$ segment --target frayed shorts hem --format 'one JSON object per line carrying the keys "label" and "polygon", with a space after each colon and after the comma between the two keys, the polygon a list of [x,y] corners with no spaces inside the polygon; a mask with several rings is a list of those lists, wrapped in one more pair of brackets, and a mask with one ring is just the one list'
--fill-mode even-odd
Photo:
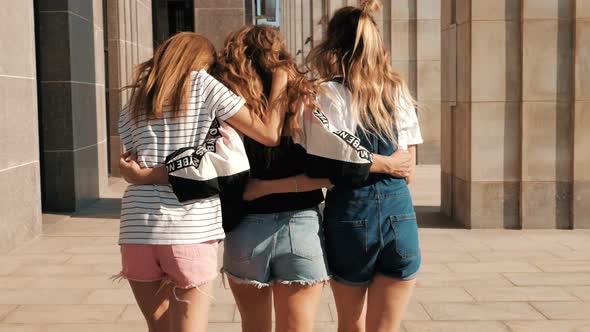
{"label": "frayed shorts hem", "polygon": [[221,273],[227,275],[228,279],[230,279],[238,284],[246,284],[254,286],[259,289],[266,287],[272,286],[274,284],[291,285],[312,286],[321,283],[325,283],[329,281],[330,277],[323,278],[315,280],[285,280],[279,279],[268,282],[263,282],[256,280],[245,278],[239,277],[224,269],[222,269]]}

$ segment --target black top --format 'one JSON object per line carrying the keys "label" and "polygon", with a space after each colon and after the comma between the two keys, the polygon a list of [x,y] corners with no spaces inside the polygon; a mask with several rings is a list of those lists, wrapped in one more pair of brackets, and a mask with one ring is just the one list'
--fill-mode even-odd
{"label": "black top", "polygon": [[[304,164],[306,157],[305,151],[301,146],[294,144],[290,137],[283,137],[279,146],[272,148],[268,148],[249,138],[245,137],[244,143],[250,164],[250,173],[252,178],[264,180],[272,180],[286,178],[304,173]],[[262,197],[253,201],[245,203],[246,212],[251,213],[273,213],[291,211],[305,209],[315,207],[324,200],[322,189],[313,191],[301,193],[274,194]]]}

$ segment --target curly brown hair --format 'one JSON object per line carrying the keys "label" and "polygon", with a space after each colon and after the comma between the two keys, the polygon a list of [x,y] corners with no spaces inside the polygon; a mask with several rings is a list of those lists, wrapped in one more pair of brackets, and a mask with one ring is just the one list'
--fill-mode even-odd
{"label": "curly brown hair", "polygon": [[316,101],[317,85],[314,81],[307,78],[306,73],[298,69],[296,63],[286,49],[283,37],[275,28],[263,25],[247,25],[232,33],[226,38],[223,49],[218,53],[218,61],[212,70],[212,75],[227,86],[235,93],[243,97],[246,101],[246,106],[263,120],[266,116],[266,112],[272,79],[272,70],[280,68],[288,72],[288,80],[286,96],[279,99],[278,103],[285,103],[281,109],[287,109],[287,116],[284,128],[284,135],[293,136],[300,132],[300,126],[295,115],[302,109],[313,109],[317,107]]}

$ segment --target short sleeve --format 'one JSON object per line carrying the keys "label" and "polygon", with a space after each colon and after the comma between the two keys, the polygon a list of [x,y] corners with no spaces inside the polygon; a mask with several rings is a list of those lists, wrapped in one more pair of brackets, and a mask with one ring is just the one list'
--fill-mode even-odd
{"label": "short sleeve", "polygon": [[205,99],[205,106],[210,114],[214,114],[217,119],[225,121],[233,116],[242,108],[245,103],[244,99],[234,93],[228,88],[205,71],[201,71],[202,78],[201,83],[203,86],[203,95]]}
{"label": "short sleeve", "polygon": [[133,150],[133,123],[131,113],[129,107],[125,107],[120,113],[119,119],[118,130],[120,138],[121,143],[123,146],[124,150],[123,152],[125,153]]}
{"label": "short sleeve", "polygon": [[415,145],[423,143],[421,132],[415,106],[408,102],[403,102],[400,108],[397,119],[398,139],[398,144],[406,149],[410,145]]}
{"label": "short sleeve", "polygon": [[346,118],[344,115],[345,105],[339,92],[333,87],[331,82],[328,82],[321,85],[321,93],[318,94],[317,101],[321,111],[322,111],[331,124],[340,129],[347,130],[351,132],[355,132],[356,128],[348,128]]}

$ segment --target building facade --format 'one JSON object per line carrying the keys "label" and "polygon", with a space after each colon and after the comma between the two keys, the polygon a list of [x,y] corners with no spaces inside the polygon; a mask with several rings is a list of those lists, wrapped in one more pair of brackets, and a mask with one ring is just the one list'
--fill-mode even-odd
{"label": "building facade", "polygon": [[[441,163],[442,211],[469,228],[590,228],[590,111],[588,100],[590,93],[590,0],[383,0],[383,11],[376,15],[385,42],[390,51],[393,66],[406,80],[419,103],[419,114],[425,142],[418,150],[418,163]],[[291,51],[301,63],[309,49],[321,39],[320,35],[330,15],[341,6],[358,4],[357,0],[285,0],[282,5],[281,28]]]}
{"label": "building facade", "polygon": [[[418,149],[419,163],[442,165],[442,211],[472,228],[590,228],[590,56],[590,0],[387,0],[377,17],[395,69],[403,75],[420,104],[419,114],[426,143]],[[290,51],[302,65],[309,50],[321,40],[328,17],[341,6],[356,4],[356,0],[284,0],[278,5],[271,1],[259,2],[252,0],[6,0],[0,11],[0,136],[0,252],[6,251],[42,233],[42,212],[75,212],[94,202],[108,185],[109,176],[117,176],[117,160],[121,150],[117,129],[118,112],[130,96],[120,89],[128,83],[135,65],[149,58],[159,43],[178,31],[194,30],[210,38],[218,48],[227,34],[245,23],[255,23],[257,11],[272,19],[271,8],[280,7],[281,28]]]}

